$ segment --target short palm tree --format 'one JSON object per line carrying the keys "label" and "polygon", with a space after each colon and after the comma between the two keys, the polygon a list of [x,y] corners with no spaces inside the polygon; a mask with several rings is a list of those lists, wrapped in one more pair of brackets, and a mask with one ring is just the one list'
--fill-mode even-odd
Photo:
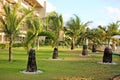
{"label": "short palm tree", "polygon": [[73,50],[75,46],[75,42],[76,42],[83,28],[84,27],[80,24],[82,24],[79,17],[76,15],[75,14],[75,18],[76,19],[72,18],[67,22],[67,31],[65,33],[67,36],[68,34],[71,39],[71,50]]}
{"label": "short palm tree", "polygon": [[120,24],[119,23],[120,21],[116,21],[114,24],[114,22],[109,24],[107,27],[105,27],[99,26],[99,29],[103,30],[107,41],[108,42],[108,46],[110,46],[110,41],[112,37],[112,36],[120,34],[119,29]]}
{"label": "short palm tree", "polygon": [[12,46],[14,37],[18,34],[15,34],[19,31],[19,27],[20,27],[22,22],[25,21],[26,18],[31,15],[32,11],[26,9],[22,10],[24,9],[20,10],[25,12],[23,14],[22,16],[18,16],[21,14],[18,13],[20,6],[17,4],[11,7],[10,5],[6,4],[4,4],[4,10],[5,14],[3,18],[1,15],[0,20],[3,25],[3,31],[5,32],[9,39],[9,62],[13,61],[12,60]]}
{"label": "short palm tree", "polygon": [[88,53],[87,52],[88,42],[91,32],[92,31],[88,28],[87,27],[89,24],[90,23],[92,22],[88,22],[83,25],[84,27],[83,31],[80,33],[80,38],[83,44],[82,56],[83,55],[87,55]]}
{"label": "short palm tree", "polygon": [[58,48],[59,42],[60,36],[59,38],[60,34],[60,31],[63,30],[63,20],[62,15],[60,15],[55,12],[53,12],[51,16],[50,14],[48,17],[48,19],[50,26],[49,24],[50,32],[51,30],[54,34],[54,36],[55,40],[54,38],[52,46],[54,47],[53,58],[53,59],[57,59],[58,55]]}
{"label": "short palm tree", "polygon": [[103,32],[99,29],[97,28],[93,28],[95,29],[92,29],[88,31],[89,35],[88,38],[92,43],[92,52],[96,52],[96,48],[98,44],[99,46],[103,40],[102,38],[104,38],[103,35],[104,34],[100,34]]}
{"label": "short palm tree", "polygon": [[80,18],[76,15],[75,14],[75,18],[76,19],[72,18],[67,22],[67,26],[68,28],[66,32],[66,35],[69,35],[71,38],[71,50],[73,50],[77,41],[81,36],[82,38],[82,35],[79,35],[84,33],[84,39],[86,39],[85,37],[86,33],[85,35],[86,31],[85,31],[87,26],[89,26],[87,25],[92,22],[87,21],[89,22],[83,23],[81,22]]}
{"label": "short palm tree", "polygon": [[26,23],[27,27],[28,27],[26,36],[24,44],[25,44],[25,48],[27,49],[28,56],[29,54],[28,59],[27,70],[25,71],[32,72],[36,72],[37,71],[37,67],[35,54],[35,50],[36,44],[35,46],[38,36],[38,35],[43,29],[41,20],[37,17],[36,16],[32,16],[28,18],[27,19]]}

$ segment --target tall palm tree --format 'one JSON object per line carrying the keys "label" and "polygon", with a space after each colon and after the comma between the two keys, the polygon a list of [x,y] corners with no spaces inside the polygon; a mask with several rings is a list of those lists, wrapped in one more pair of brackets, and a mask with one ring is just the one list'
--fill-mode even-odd
{"label": "tall palm tree", "polygon": [[54,47],[53,58],[53,59],[57,59],[58,55],[58,48],[60,36],[59,38],[60,34],[60,32],[63,28],[63,19],[61,13],[60,15],[55,12],[52,12],[54,13],[50,13],[52,14],[48,16],[48,20],[50,24],[49,27],[52,32],[54,32],[55,38],[53,41],[53,45],[52,46]]}
{"label": "tall palm tree", "polygon": [[32,11],[26,9],[20,10],[25,12],[23,14],[22,16],[18,16],[21,14],[18,14],[18,12],[20,9],[21,8],[20,5],[17,4],[12,6],[12,8],[10,5],[6,4],[4,4],[4,9],[5,15],[3,18],[1,15],[0,20],[3,25],[3,29],[7,36],[8,36],[9,40],[9,62],[12,62],[12,46],[14,37],[18,34],[16,34],[19,30],[19,28],[22,22],[26,20],[25,19],[31,15]]}

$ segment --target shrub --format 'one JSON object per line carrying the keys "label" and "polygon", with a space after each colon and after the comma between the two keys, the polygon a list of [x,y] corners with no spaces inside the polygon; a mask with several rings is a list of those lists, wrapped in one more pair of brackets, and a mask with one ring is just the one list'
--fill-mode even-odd
{"label": "shrub", "polygon": [[3,49],[7,46],[4,44],[0,44],[0,48]]}
{"label": "shrub", "polygon": [[14,42],[13,47],[23,47],[23,44],[21,43],[15,43]]}

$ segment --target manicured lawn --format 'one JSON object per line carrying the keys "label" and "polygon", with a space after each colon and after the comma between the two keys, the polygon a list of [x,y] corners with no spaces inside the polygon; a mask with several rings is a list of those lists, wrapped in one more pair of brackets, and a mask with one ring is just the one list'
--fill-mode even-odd
{"label": "manicured lawn", "polygon": [[[102,59],[103,53],[93,53],[89,52],[89,55],[91,56],[80,56],[81,52],[81,49],[76,49],[73,51],[72,51],[68,48],[64,48],[60,47],[59,50],[59,58],[61,58],[64,60],[51,60],[49,59],[53,56],[52,55],[53,48],[49,47],[41,47],[39,51],[36,51],[37,66],[39,70],[41,70],[44,72],[41,74],[23,74],[19,72],[26,69],[27,61],[27,54],[24,48],[14,48],[13,51],[13,57],[14,61],[11,63],[8,62],[8,50],[6,49],[0,49],[0,80],[62,80],[61,78],[67,78],[65,79],[63,80],[68,80],[66,79],[69,78],[89,78],[86,80],[106,80],[111,77],[115,75],[114,73],[116,72],[120,72],[120,57],[114,55],[113,58],[113,62],[115,62],[119,64],[117,65],[107,65],[99,64],[97,63],[102,61]],[[79,80],[81,79],[76,79]]]}

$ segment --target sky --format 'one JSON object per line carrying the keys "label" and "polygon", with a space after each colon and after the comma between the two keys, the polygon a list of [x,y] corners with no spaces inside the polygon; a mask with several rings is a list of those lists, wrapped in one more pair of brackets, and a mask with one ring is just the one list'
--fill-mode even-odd
{"label": "sky", "polygon": [[113,22],[117,22],[115,21],[120,20],[120,0],[46,0],[47,2],[47,12],[55,11],[59,14],[62,14],[63,16],[64,21],[65,23],[69,20],[70,20],[71,17],[75,18],[74,14],[76,14],[81,20],[81,22],[86,23],[84,22],[91,21],[94,23],[91,23],[89,27],[91,28],[95,28],[99,25],[106,26],[111,23]]}

